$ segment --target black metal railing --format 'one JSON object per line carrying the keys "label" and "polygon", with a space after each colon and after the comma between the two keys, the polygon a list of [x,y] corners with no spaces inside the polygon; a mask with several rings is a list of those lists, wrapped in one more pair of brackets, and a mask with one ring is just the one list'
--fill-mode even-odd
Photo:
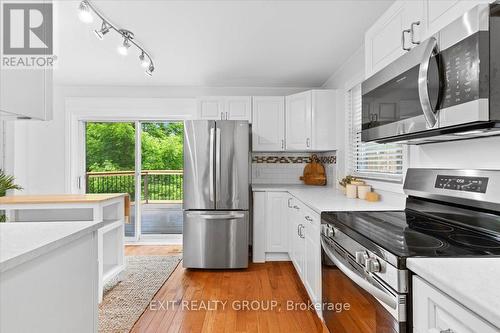
{"label": "black metal railing", "polygon": [[[183,194],[183,170],[148,170],[141,172],[141,200],[147,203],[161,203],[182,202]],[[113,171],[111,172],[88,172],[86,175],[86,193],[129,193],[132,200],[135,200],[135,173],[132,171]]]}

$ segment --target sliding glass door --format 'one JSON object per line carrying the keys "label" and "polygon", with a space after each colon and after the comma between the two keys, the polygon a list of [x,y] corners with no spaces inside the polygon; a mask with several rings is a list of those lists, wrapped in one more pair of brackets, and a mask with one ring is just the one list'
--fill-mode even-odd
{"label": "sliding glass door", "polygon": [[151,238],[182,233],[183,141],[183,122],[144,122],[137,121],[133,122],[85,122],[85,193],[128,193],[131,198],[131,217],[125,228],[125,236],[130,239],[140,240],[144,236]]}
{"label": "sliding glass door", "polygon": [[144,122],[140,124],[142,129],[141,138],[141,204],[141,235],[149,235],[182,234],[182,210],[183,168],[183,122]]}

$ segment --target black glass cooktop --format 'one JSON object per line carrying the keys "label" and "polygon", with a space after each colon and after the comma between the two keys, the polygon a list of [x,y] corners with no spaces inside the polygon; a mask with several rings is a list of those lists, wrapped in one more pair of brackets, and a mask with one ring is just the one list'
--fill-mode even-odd
{"label": "black glass cooktop", "polygon": [[[331,223],[349,236],[366,246],[366,241],[371,242],[401,259],[408,257],[425,256],[433,257],[438,256],[469,256],[500,255],[500,234],[479,232],[453,223],[448,223],[432,217],[408,209],[403,211],[369,212],[330,212],[322,214],[322,220]],[[500,216],[498,221],[500,225]]]}

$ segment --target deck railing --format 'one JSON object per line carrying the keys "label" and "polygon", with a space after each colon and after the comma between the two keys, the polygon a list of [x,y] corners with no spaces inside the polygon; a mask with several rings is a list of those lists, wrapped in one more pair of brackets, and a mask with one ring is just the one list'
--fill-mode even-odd
{"label": "deck railing", "polygon": [[[183,194],[183,170],[148,170],[141,172],[141,200],[146,203],[178,203],[182,202]],[[86,193],[129,193],[132,199],[135,200],[135,175],[134,171],[113,171],[109,172],[87,172],[86,177]]]}

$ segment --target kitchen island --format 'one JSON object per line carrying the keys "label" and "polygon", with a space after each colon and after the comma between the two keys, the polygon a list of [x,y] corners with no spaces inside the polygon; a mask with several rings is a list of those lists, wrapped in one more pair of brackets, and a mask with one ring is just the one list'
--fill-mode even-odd
{"label": "kitchen island", "polygon": [[63,194],[59,195],[27,195],[0,197],[0,210],[5,210],[7,214],[7,221],[11,223],[28,222],[35,222],[52,223],[56,222],[73,223],[85,221],[98,222],[107,222],[99,228],[97,234],[98,278],[98,292],[99,302],[102,302],[103,286],[110,280],[120,279],[121,274],[125,268],[124,245],[124,224],[130,215],[129,200],[128,194]]}
{"label": "kitchen island", "polygon": [[98,279],[97,248],[98,230],[105,226],[106,222],[52,222],[50,223],[0,223],[0,332],[80,332],[84,333],[97,331]]}

